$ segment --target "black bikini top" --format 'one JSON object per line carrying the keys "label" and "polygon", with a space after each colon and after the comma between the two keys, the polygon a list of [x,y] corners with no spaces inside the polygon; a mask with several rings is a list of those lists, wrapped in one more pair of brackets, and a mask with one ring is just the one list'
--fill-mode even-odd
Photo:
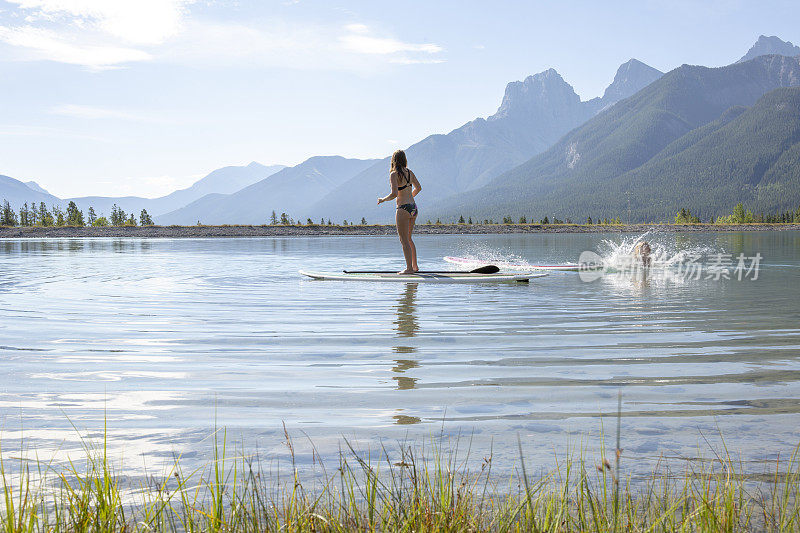
{"label": "black bikini top", "polygon": [[404,186],[400,187],[398,187],[398,191],[401,190],[402,190],[410,186],[411,185],[410,172],[406,167],[406,175],[405,175],[407,182]]}

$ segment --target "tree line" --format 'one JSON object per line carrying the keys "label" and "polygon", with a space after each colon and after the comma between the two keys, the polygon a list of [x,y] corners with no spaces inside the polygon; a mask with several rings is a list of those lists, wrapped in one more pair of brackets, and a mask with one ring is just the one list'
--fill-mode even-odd
{"label": "tree line", "polygon": [[153,218],[147,213],[146,209],[142,209],[137,220],[134,213],[129,214],[115,204],[108,218],[103,215],[98,216],[91,205],[85,215],[72,200],[68,204],[66,210],[62,210],[60,206],[54,205],[49,207],[43,202],[24,203],[17,212],[7,200],[4,200],[0,212],[0,226],[29,226],[52,227],[71,226],[75,227],[136,226],[154,226]]}
{"label": "tree line", "polygon": [[[711,217],[707,222],[715,224],[735,224],[766,223],[770,224],[777,223],[800,223],[800,207],[794,210],[790,210],[768,214],[763,213],[754,214],[750,209],[746,209],[742,202],[736,204],[730,215],[721,215],[715,218]],[[701,218],[691,213],[689,209],[681,209],[677,213],[673,223],[680,224],[702,223]]]}
{"label": "tree line", "polygon": [[[114,203],[108,218],[103,215],[98,216],[91,205],[85,215],[77,206],[74,201],[70,201],[65,211],[55,204],[49,208],[44,202],[25,204],[17,211],[4,199],[0,213],[0,226],[33,226],[48,227],[71,226],[75,227],[136,226],[153,226],[154,222],[146,209],[142,209],[137,220],[135,213],[127,213]],[[731,214],[708,219],[708,223],[721,224],[773,223],[800,223],[800,208],[772,214],[754,213],[740,202],[733,209]],[[510,216],[504,216],[500,222],[491,218],[475,219],[461,215],[456,224],[470,225],[557,224],[614,225],[624,224],[620,218],[596,217],[588,216],[584,222],[573,222],[569,217],[564,220],[546,215],[537,222],[533,216],[530,220],[524,215],[515,220]],[[339,224],[323,217],[318,223],[307,217],[305,224],[300,218],[296,221],[285,212],[278,214],[273,210],[269,219],[269,225],[348,226],[357,224],[346,219]],[[702,223],[701,218],[686,208],[680,208],[671,222],[675,224],[687,224]],[[441,219],[437,218],[435,222],[427,219],[426,225],[442,225]],[[367,221],[363,216],[359,225],[367,225]]]}

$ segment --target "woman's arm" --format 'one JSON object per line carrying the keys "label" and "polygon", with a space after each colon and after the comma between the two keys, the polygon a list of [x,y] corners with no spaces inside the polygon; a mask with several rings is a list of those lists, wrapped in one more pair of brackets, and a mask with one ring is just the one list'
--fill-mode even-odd
{"label": "woman's arm", "polygon": [[384,197],[378,199],[377,203],[380,204],[383,202],[389,201],[397,197],[398,193],[398,184],[397,175],[395,171],[390,174],[390,180],[391,190],[390,194]]}
{"label": "woman's arm", "polygon": [[417,196],[422,189],[421,185],[412,170],[410,174],[411,175],[412,189],[412,197],[413,197]]}

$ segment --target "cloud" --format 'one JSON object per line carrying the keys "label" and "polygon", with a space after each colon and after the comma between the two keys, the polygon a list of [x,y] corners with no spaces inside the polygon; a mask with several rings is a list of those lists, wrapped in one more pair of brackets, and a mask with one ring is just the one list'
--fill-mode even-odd
{"label": "cloud", "polygon": [[71,64],[80,65],[99,70],[114,67],[123,63],[149,60],[152,56],[146,52],[132,48],[76,42],[78,40],[68,35],[63,35],[47,29],[26,26],[11,28],[0,26],[0,40],[16,47],[20,47],[28,51],[27,58],[32,59],[42,59]]}
{"label": "cloud", "polygon": [[0,41],[14,47],[17,60],[47,60],[83,66],[93,70],[119,68],[131,63],[149,61],[184,64],[200,67],[228,66],[251,67],[281,67],[297,69],[348,70],[367,71],[383,65],[441,64],[443,47],[437,44],[403,41],[363,23],[331,23],[295,22],[277,19],[261,19],[257,22],[218,22],[189,17],[189,6],[197,0],[6,0],[18,8],[8,20],[25,20],[24,24],[0,25]]}
{"label": "cloud", "polygon": [[259,26],[231,23],[187,22],[186,31],[165,46],[159,59],[179,63],[190,63],[200,67],[217,66],[244,66],[275,67],[309,70],[355,70],[368,71],[382,65],[398,64],[402,65],[436,63],[445,61],[440,55],[444,48],[436,44],[404,42],[390,37],[377,37],[369,26],[362,24],[332,25],[296,24],[279,20],[263,21]]}
{"label": "cloud", "polygon": [[11,4],[17,4],[16,14],[25,21],[24,25],[0,25],[0,40],[21,50],[21,59],[47,60],[84,66],[96,70],[114,68],[127,63],[151,60],[154,55],[144,48],[155,46],[180,33],[187,6],[195,0],[6,0]]}
{"label": "cloud", "polygon": [[6,0],[12,4],[17,4],[29,21],[59,22],[85,29],[96,29],[129,43],[150,45],[159,44],[180,31],[187,6],[195,0]]}
{"label": "cloud", "polygon": [[368,26],[361,24],[350,24],[345,26],[346,34],[340,37],[339,40],[345,49],[354,52],[364,54],[393,55],[401,52],[420,52],[428,54],[435,54],[440,52],[444,49],[437,44],[429,43],[423,43],[421,44],[404,42],[393,38],[372,36]]}

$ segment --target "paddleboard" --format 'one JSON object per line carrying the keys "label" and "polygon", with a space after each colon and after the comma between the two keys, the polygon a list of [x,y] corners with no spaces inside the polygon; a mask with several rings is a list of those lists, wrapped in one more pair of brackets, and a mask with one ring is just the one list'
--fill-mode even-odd
{"label": "paddleboard", "polygon": [[316,272],[300,270],[300,274],[319,280],[331,280],[385,282],[426,283],[465,283],[488,282],[525,282],[529,280],[548,275],[543,273],[491,274],[485,274],[465,272],[451,273],[419,273],[413,274],[377,273]]}
{"label": "paddleboard", "polygon": [[[491,261],[491,263],[503,269],[522,271],[578,271],[581,269],[580,265],[573,263],[554,265],[542,265]],[[475,259],[447,256],[443,258],[447,262],[460,265],[466,267],[472,267],[486,264],[486,261],[482,261]],[[590,267],[587,269],[597,268],[603,268],[602,267]]]}

